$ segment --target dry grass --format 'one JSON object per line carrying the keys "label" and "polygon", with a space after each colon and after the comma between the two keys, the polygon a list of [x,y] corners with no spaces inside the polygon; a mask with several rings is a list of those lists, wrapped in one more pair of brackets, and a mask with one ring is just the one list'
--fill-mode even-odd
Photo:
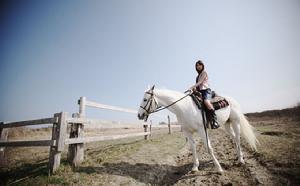
{"label": "dry grass", "polygon": [[47,128],[38,128],[34,129],[34,128],[23,127],[19,127],[17,128],[13,128],[9,129],[8,135],[8,139],[11,140],[22,140],[22,139],[26,140],[43,139],[50,139],[51,137],[52,129],[51,127]]}
{"label": "dry grass", "polygon": [[269,169],[274,174],[287,179],[289,183],[300,183],[300,177],[299,179],[300,171],[300,121],[293,118],[287,118],[282,116],[271,119],[259,121],[259,118],[255,117],[251,119],[257,122],[252,122],[260,134],[258,138],[261,144],[258,147],[258,152],[257,157],[260,163]]}

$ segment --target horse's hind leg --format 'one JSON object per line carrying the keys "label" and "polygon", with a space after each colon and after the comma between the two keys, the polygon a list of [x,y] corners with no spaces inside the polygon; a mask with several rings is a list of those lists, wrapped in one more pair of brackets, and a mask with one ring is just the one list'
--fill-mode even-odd
{"label": "horse's hind leg", "polygon": [[236,143],[235,140],[235,134],[231,126],[231,124],[232,123],[228,122],[224,124],[224,126],[227,132],[230,136],[230,137],[234,143]]}
{"label": "horse's hind leg", "polygon": [[192,171],[194,172],[198,171],[199,163],[199,162],[196,149],[196,143],[191,133],[184,130],[183,131],[184,135],[188,138],[188,140],[190,143],[192,149],[193,159],[193,166]]}
{"label": "horse's hind leg", "polygon": [[236,121],[234,121],[233,120],[232,125],[235,135],[235,140],[237,153],[238,157],[238,161],[243,164],[245,163],[243,158],[243,154],[241,149],[240,140],[240,123],[237,119]]}

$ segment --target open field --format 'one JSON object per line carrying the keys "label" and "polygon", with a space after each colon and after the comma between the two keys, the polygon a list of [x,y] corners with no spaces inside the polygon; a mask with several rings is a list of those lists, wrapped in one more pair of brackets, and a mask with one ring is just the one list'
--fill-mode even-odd
{"label": "open field", "polygon": [[[256,128],[260,144],[257,152],[253,152],[242,139],[242,144],[246,165],[239,165],[236,160],[236,155],[234,147],[230,139],[223,129],[210,130],[209,134],[216,156],[225,170],[223,175],[218,174],[215,170],[210,157],[206,152],[199,138],[198,153],[200,163],[199,172],[195,173],[190,172],[192,165],[192,156],[185,139],[179,131],[170,135],[167,134],[167,129],[156,131],[148,141],[140,137],[111,141],[90,143],[85,146],[85,160],[78,168],[73,168],[66,163],[66,150],[63,156],[62,165],[56,174],[48,177],[47,172],[47,166],[49,149],[41,147],[33,148],[7,148],[8,166],[1,168],[0,173],[0,185],[121,185],[243,185],[300,185],[300,107],[297,108],[248,114],[247,115],[252,125]],[[20,139],[24,137],[46,139],[50,136],[49,129],[35,129],[34,133],[28,129],[13,131],[9,136],[13,139]],[[117,130],[86,131],[86,135],[96,135],[134,132],[141,129],[132,129],[124,128]]]}

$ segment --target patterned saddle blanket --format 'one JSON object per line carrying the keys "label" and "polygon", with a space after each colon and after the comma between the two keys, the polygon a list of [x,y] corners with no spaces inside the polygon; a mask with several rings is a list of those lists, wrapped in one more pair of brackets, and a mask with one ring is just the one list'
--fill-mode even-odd
{"label": "patterned saddle blanket", "polygon": [[[229,104],[227,100],[225,98],[218,95],[213,91],[212,95],[212,99],[210,100],[215,110],[217,110],[227,107]],[[193,93],[191,96],[193,100],[200,110],[201,108],[202,110],[203,106],[205,111],[206,109],[204,105],[203,102],[201,95],[201,93],[200,93],[196,92],[198,93]]]}

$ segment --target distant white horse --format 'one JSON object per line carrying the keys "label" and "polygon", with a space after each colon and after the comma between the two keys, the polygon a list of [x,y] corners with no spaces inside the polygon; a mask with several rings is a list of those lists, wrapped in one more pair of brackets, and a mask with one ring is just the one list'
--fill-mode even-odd
{"label": "distant white horse", "polygon": [[[193,166],[192,171],[198,171],[199,163],[196,148],[196,144],[192,134],[196,133],[199,134],[213,160],[218,172],[222,173],[223,170],[215,156],[205,129],[204,126],[201,112],[190,96],[179,92],[162,89],[154,89],[154,86],[146,90],[138,112],[138,118],[141,120],[147,120],[149,114],[161,109],[166,108],[176,115],[178,123],[182,125],[183,134],[184,133],[191,145],[193,156]],[[241,150],[240,139],[240,129],[242,134],[251,147],[256,150],[256,146],[257,140],[253,128],[249,123],[241,111],[237,102],[226,96],[229,106],[216,111],[217,118],[219,125],[224,125],[226,130],[229,134],[235,143],[237,152],[238,160],[240,163],[244,164],[243,154]]]}

